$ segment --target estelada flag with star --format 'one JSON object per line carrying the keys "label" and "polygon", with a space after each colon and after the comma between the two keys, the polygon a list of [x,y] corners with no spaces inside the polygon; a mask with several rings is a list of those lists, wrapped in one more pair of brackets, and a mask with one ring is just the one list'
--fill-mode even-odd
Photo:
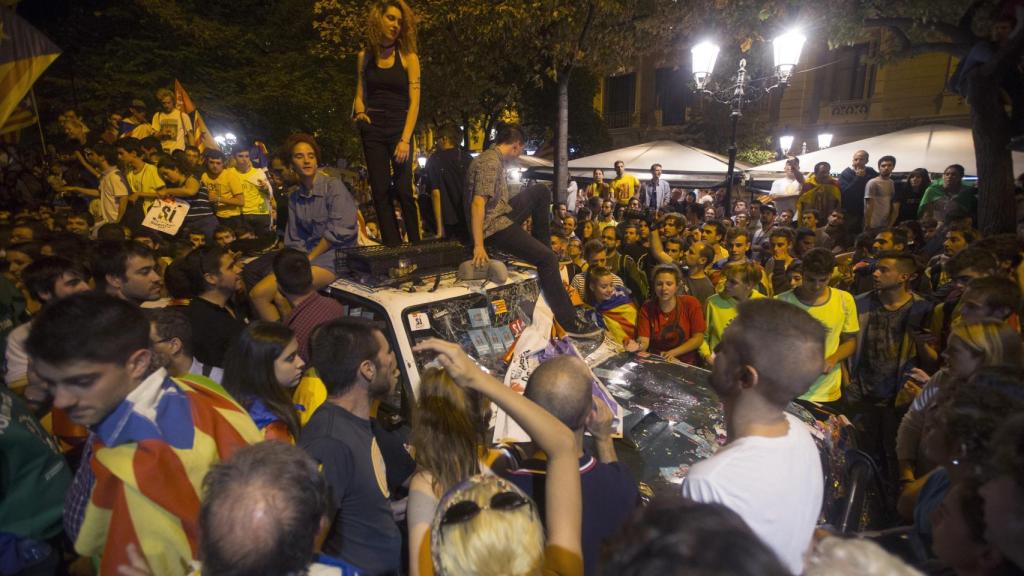
{"label": "estelada flag with star", "polygon": [[208,149],[219,150],[219,146],[214,139],[197,108],[179,81],[176,79],[174,84],[177,108],[189,116],[195,131],[194,136],[195,145],[199,150],[200,156]]}
{"label": "estelada flag with star", "polygon": [[0,125],[4,124],[25,97],[36,80],[62,52],[56,45],[8,8],[0,6]]}

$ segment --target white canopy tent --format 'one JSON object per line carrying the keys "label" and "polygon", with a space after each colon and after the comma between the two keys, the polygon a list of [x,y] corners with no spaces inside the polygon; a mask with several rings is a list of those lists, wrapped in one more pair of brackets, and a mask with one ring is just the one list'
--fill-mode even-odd
{"label": "white canopy tent", "polygon": [[521,168],[526,169],[536,167],[545,167],[549,168],[552,166],[552,162],[544,158],[524,154],[518,157],[518,163]]}
{"label": "white canopy tent", "polygon": [[[723,182],[727,173],[727,158],[711,152],[669,140],[660,140],[618,149],[569,161],[570,174],[574,177],[590,179],[594,169],[602,169],[605,174],[605,180],[609,181],[614,178],[614,163],[619,160],[624,161],[626,171],[635,175],[642,180],[649,178],[651,165],[657,163],[662,165],[663,178],[673,184],[708,185]],[[553,167],[535,167],[528,170],[526,177],[540,179],[552,179]],[[736,173],[749,169],[747,165],[736,162]]]}
{"label": "white canopy tent", "polygon": [[[934,174],[940,174],[951,164],[963,165],[967,176],[977,176],[972,131],[968,128],[939,124],[927,124],[897,131],[805,154],[799,156],[801,170],[809,173],[818,162],[827,161],[831,166],[833,173],[838,173],[850,165],[854,153],[858,150],[866,150],[870,156],[870,165],[874,166],[878,158],[884,155],[893,155],[897,161],[896,172],[905,173],[917,168],[924,168]],[[784,171],[785,159],[747,170],[756,180],[768,177],[776,177]],[[1013,152],[1014,174],[1024,172],[1024,152]]]}

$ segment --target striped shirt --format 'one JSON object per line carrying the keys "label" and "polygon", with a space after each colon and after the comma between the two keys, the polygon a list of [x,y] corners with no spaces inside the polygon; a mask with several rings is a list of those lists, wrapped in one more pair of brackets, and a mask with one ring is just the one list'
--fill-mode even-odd
{"label": "striped shirt", "polygon": [[209,193],[208,189],[204,183],[200,183],[197,193],[191,197],[184,198],[189,204],[189,210],[186,216],[186,222],[192,220],[196,220],[202,217],[214,215],[214,209],[212,204],[209,199]]}

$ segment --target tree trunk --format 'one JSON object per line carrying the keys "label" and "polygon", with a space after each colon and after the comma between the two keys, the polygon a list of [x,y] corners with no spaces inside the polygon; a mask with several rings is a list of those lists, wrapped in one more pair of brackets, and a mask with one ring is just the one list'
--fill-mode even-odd
{"label": "tree trunk", "polygon": [[556,147],[554,161],[554,176],[552,191],[556,202],[567,202],[566,194],[569,174],[568,163],[568,96],[570,73],[566,71],[559,74],[557,79],[558,83],[557,118],[555,139]]}
{"label": "tree trunk", "polygon": [[972,71],[968,89],[978,182],[978,229],[986,234],[1015,232],[1016,221],[1012,156],[1008,146],[1011,136],[1010,119],[1004,110],[998,74],[987,73],[980,68]]}

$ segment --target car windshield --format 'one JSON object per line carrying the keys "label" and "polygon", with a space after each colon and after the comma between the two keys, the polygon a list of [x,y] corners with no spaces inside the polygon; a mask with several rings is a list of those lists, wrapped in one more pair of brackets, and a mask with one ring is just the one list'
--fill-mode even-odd
{"label": "car windshield", "polygon": [[[465,351],[491,373],[499,376],[505,372],[506,356],[519,334],[529,325],[539,293],[536,280],[531,279],[521,282],[512,282],[485,290],[481,287],[473,293],[407,309],[403,317],[413,346],[426,338],[435,337],[460,344]],[[416,359],[417,368],[422,371],[427,358],[418,355]]]}

